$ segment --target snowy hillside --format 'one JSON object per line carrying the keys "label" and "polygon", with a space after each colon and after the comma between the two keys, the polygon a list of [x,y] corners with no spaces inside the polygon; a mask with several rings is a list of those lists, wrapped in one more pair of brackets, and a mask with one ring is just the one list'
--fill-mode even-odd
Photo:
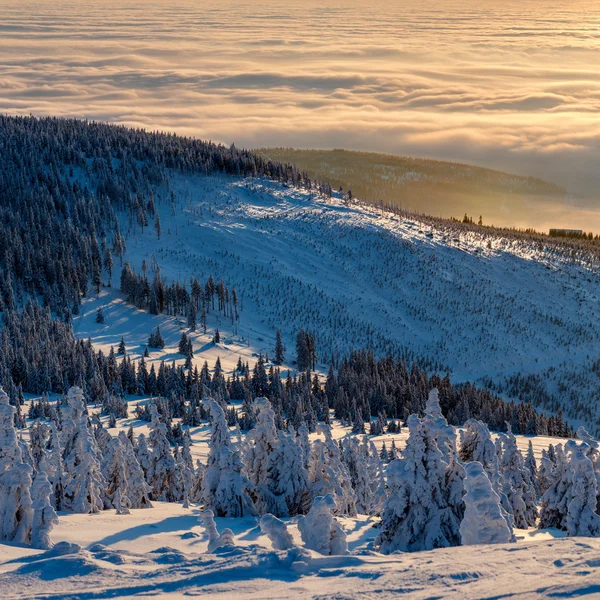
{"label": "snowy hillside", "polygon": [[[372,519],[340,519],[347,531],[351,556],[320,556],[315,551],[304,555],[297,550],[276,551],[253,519],[216,519],[219,532],[228,526],[234,531],[236,547],[206,553],[208,540],[198,520],[198,509],[182,509],[180,505],[157,503],[153,509],[133,511],[132,515],[116,516],[113,511],[92,515],[70,515],[62,517],[52,536],[66,542],[45,553],[4,547],[0,562],[0,583],[5,598],[57,598],[158,597],[163,598],[202,597],[270,599],[327,598],[430,598],[565,597],[594,596],[600,588],[598,569],[600,542],[596,539],[553,539],[551,535],[537,532],[515,545],[463,547],[384,557],[364,548],[376,534]],[[290,529],[295,539],[300,539],[293,524]]]}
{"label": "snowy hillside", "polygon": [[[151,226],[143,229],[133,220],[122,219],[121,230],[128,234],[126,259],[139,271],[143,262],[160,265],[161,276],[185,283],[193,276],[204,279],[211,275],[236,288],[241,299],[240,320],[232,326],[228,319],[209,315],[208,334],[192,333],[196,364],[221,358],[230,371],[240,357],[251,362],[258,352],[273,355],[275,331],[280,328],[287,344],[286,362],[295,360],[294,339],[300,326],[315,334],[321,370],[354,348],[372,348],[377,355],[398,354],[442,375],[449,370],[454,381],[476,381],[508,396],[525,400],[553,412],[562,408],[571,420],[584,422],[592,429],[597,429],[600,415],[595,400],[599,385],[596,370],[600,285],[597,262],[592,254],[568,252],[527,238],[504,237],[492,230],[463,229],[450,223],[384,213],[367,206],[346,203],[268,181],[217,176],[210,177],[172,176],[169,186],[158,189],[156,202],[163,229],[160,241]],[[106,350],[118,344],[122,335],[132,356],[141,355],[154,324],[160,324],[168,347],[162,353],[152,352],[150,360],[178,358],[173,351],[186,325],[185,318],[153,317],[126,304],[118,292],[119,268],[114,269],[112,287],[84,303],[80,316],[74,319],[74,332],[80,337],[91,337],[95,345]],[[225,334],[221,345],[215,348],[210,342],[216,326]],[[97,307],[102,307],[107,321],[102,327],[95,323]],[[168,200],[171,189],[176,194],[174,208]]]}

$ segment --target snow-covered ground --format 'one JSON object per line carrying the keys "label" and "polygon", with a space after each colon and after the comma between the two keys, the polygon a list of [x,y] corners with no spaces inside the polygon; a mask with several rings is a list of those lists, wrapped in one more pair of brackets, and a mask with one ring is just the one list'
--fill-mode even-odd
{"label": "snow-covered ground", "polygon": [[[219,530],[228,527],[234,531],[236,547],[207,553],[207,537],[197,517],[198,508],[183,509],[180,504],[156,503],[153,509],[135,510],[129,515],[116,516],[113,510],[93,515],[63,514],[51,537],[80,547],[61,544],[48,553],[3,545],[0,554],[0,587],[4,598],[66,598],[163,597],[284,598],[436,598],[575,597],[600,595],[600,540],[579,538],[555,539],[556,533],[536,530],[528,534],[516,530],[524,538],[515,544],[451,548],[447,550],[383,556],[371,551],[369,545],[377,532],[374,518],[339,519],[348,535],[349,555],[326,557],[307,551],[274,551],[254,519],[216,519]],[[294,520],[288,527],[296,543],[302,545]]]}
{"label": "snow-covered ground", "polygon": [[[157,201],[163,232],[159,241],[151,225],[142,230],[123,217],[122,229],[127,235],[127,259],[139,270],[144,259],[150,265],[157,261],[165,278],[188,282],[192,275],[205,282],[210,275],[236,289],[241,299],[241,320],[234,327],[229,320],[209,313],[207,334],[193,333],[196,364],[213,363],[219,355],[227,371],[233,369],[239,357],[252,363],[259,352],[273,354],[275,330],[280,327],[287,346],[286,358],[289,364],[295,357],[294,340],[299,327],[315,332],[321,368],[325,371],[332,356],[341,357],[353,348],[372,348],[379,355],[394,351],[442,373],[450,371],[454,381],[469,380],[500,385],[499,391],[518,398],[523,387],[509,389],[505,380],[515,374],[539,376],[530,397],[554,411],[560,404],[571,419],[578,419],[594,431],[598,425],[598,376],[592,371],[600,330],[598,319],[600,292],[597,263],[588,257],[565,256],[534,243],[431,226],[415,218],[409,220],[360,205],[345,206],[339,199],[327,201],[304,191],[261,180],[243,180],[220,176],[199,178],[174,176],[170,184],[177,200],[173,212],[167,199],[171,190],[157,189]],[[107,350],[124,336],[129,351],[134,358],[142,353],[151,329],[159,323],[167,344],[164,351],[151,353],[151,360],[184,359],[175,352],[182,331],[187,330],[185,317],[152,316],[125,303],[118,290],[120,267],[113,274],[113,287],[104,289],[99,298],[90,297],[73,324],[78,337],[91,337],[96,346]],[[225,335],[217,348],[211,341],[216,326]],[[95,324],[96,309],[102,305],[107,323]]]}

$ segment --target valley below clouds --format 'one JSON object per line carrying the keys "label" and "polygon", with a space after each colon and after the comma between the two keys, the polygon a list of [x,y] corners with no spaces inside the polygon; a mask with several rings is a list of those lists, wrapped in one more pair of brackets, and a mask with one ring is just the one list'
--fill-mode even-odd
{"label": "valley below clouds", "polygon": [[73,116],[162,130],[250,147],[282,146],[357,149],[465,162],[549,179],[581,197],[574,202],[594,209],[600,177],[597,167],[600,151],[600,8],[594,3],[511,2],[396,2],[372,0],[365,20],[365,2],[223,1],[65,1],[29,3],[3,0],[0,27],[0,113]]}

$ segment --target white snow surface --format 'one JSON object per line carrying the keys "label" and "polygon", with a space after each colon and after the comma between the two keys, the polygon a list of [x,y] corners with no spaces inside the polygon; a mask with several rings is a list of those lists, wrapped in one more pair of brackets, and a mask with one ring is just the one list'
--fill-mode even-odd
{"label": "white snow surface", "polygon": [[[199,508],[182,509],[181,505],[156,502],[153,509],[133,509],[130,515],[116,515],[113,509],[93,515],[63,514],[51,537],[59,543],[49,552],[6,546],[0,550],[0,587],[4,598],[77,598],[158,597],[165,598],[204,597],[264,599],[305,598],[426,598],[573,597],[600,594],[600,540],[581,538],[554,539],[552,532],[531,532],[516,544],[469,546],[424,552],[383,556],[370,550],[369,545],[377,531],[371,518],[339,519],[347,535],[349,556],[325,556],[297,547],[283,551],[275,551],[256,518],[236,519],[215,519],[219,530],[232,529],[236,544],[207,553],[209,538],[198,519]],[[287,527],[297,546],[302,544],[295,520],[290,520]]]}

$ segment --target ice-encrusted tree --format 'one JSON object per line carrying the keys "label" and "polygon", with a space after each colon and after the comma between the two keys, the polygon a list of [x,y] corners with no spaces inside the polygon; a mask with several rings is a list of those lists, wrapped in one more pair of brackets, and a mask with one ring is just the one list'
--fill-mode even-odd
{"label": "ice-encrusted tree", "polygon": [[260,486],[262,502],[261,512],[272,512],[276,517],[293,516],[306,513],[310,505],[310,495],[308,477],[308,473],[304,466],[303,457],[301,448],[297,445],[293,435],[285,432],[279,432],[277,447],[270,453],[267,465],[267,472],[266,483]]}
{"label": "ice-encrusted tree", "polygon": [[67,508],[77,513],[95,513],[103,510],[104,504],[103,499],[105,494],[106,482],[101,472],[100,463],[98,459],[98,450],[94,436],[87,424],[87,418],[82,415],[79,421],[79,426],[70,462],[66,465],[69,476],[65,489],[65,501]]}
{"label": "ice-encrusted tree", "polygon": [[152,463],[152,453],[148,447],[146,436],[143,433],[138,436],[136,443],[135,450],[135,454],[139,464],[142,469],[144,476],[147,481],[148,478],[148,471],[150,470]]}
{"label": "ice-encrusted tree", "polygon": [[220,517],[240,517],[256,514],[253,502],[248,492],[250,485],[247,479],[242,474],[242,465],[239,454],[232,444],[223,409],[216,401],[208,398],[202,402],[209,407],[212,418],[212,431],[207,466],[202,481],[200,499],[206,510],[210,510]]}
{"label": "ice-encrusted tree", "polygon": [[146,474],[147,481],[152,489],[152,495],[153,499],[162,501],[173,502],[177,501],[175,486],[176,480],[176,466],[174,458],[171,452],[170,444],[167,438],[167,432],[166,425],[161,421],[156,404],[152,403],[150,407],[151,419],[149,439],[149,444],[152,451],[151,457],[151,461]]}
{"label": "ice-encrusted tree", "polygon": [[80,431],[80,422],[86,415],[85,397],[81,388],[77,386],[73,386],[68,391],[65,400],[65,405],[61,407],[61,413],[62,417],[61,426],[61,443],[63,450],[63,457],[66,465],[69,465],[71,455],[74,450],[77,437]]}
{"label": "ice-encrusted tree", "polygon": [[293,548],[294,544],[292,536],[288,531],[285,523],[271,514],[264,514],[260,521],[260,526],[261,530],[270,540],[275,550],[285,550]]}
{"label": "ice-encrusted tree", "polygon": [[570,440],[564,445],[564,452],[559,444],[555,449],[555,467],[553,471],[553,482],[542,497],[542,507],[540,519],[540,528],[554,527],[567,531],[568,535],[574,535],[600,537],[600,517],[596,512],[598,489],[597,481],[592,462],[589,457],[590,447],[586,442],[577,444],[574,440]]}
{"label": "ice-encrusted tree", "polygon": [[48,480],[45,471],[40,469],[37,473],[33,482],[31,493],[32,500],[33,516],[31,543],[32,547],[40,549],[50,549],[53,545],[50,539],[50,533],[53,529],[54,525],[58,523],[58,517],[51,503],[51,497],[53,493],[52,487]]}
{"label": "ice-encrusted tree", "polygon": [[444,461],[449,465],[451,456],[456,453],[456,434],[454,428],[448,424],[446,419],[442,413],[439,400],[439,394],[437,388],[433,388],[429,393],[426,408],[426,413],[423,420],[427,425],[431,433],[435,439]]}
{"label": "ice-encrusted tree", "polygon": [[274,452],[277,447],[278,441],[278,436],[275,424],[275,414],[270,403],[267,398],[256,398],[253,404],[256,417],[255,427],[248,432],[247,440],[249,444],[244,456],[245,472],[251,484],[256,487],[257,486],[266,484],[269,459],[269,455]]}
{"label": "ice-encrusted tree", "polygon": [[457,455],[456,440],[456,433],[454,428],[448,424],[442,413],[439,400],[439,394],[437,388],[433,388],[430,392],[426,406],[426,414],[422,422],[428,435],[436,444],[442,455],[442,459],[445,464],[444,492],[448,506],[459,523],[463,519],[464,509],[463,503],[465,470]]}
{"label": "ice-encrusted tree", "polygon": [[570,476],[568,469],[568,450],[563,450],[562,444],[557,444],[554,448],[554,464],[551,475],[551,483],[541,498],[541,507],[539,524],[539,528],[563,528],[563,521],[566,514],[569,500]]}
{"label": "ice-encrusted tree", "polygon": [[51,501],[55,510],[59,511],[64,508],[64,491],[67,478],[64,467],[61,440],[55,423],[53,420],[50,424],[50,436],[47,448],[45,465],[47,470],[47,474],[53,490]]}
{"label": "ice-encrusted tree", "polygon": [[120,430],[118,438],[119,439],[124,458],[125,474],[127,484],[127,496],[131,503],[131,508],[137,509],[144,508],[152,508],[152,504],[150,499],[151,489],[145,479],[143,471],[138,461],[133,447],[125,432]]}
{"label": "ice-encrusted tree", "polygon": [[337,513],[352,516],[356,515],[355,497],[351,482],[350,476],[346,467],[341,460],[338,444],[333,440],[330,426],[320,423],[317,430],[324,435],[324,440],[315,440],[311,447],[311,456],[309,472],[309,479],[312,499],[330,494],[335,495]]}
{"label": "ice-encrusted tree", "polygon": [[[587,455],[592,463],[596,478],[599,490],[600,490],[600,443],[590,435],[584,427],[580,426],[577,431],[577,437],[588,445]],[[600,511],[600,495],[598,499],[597,511]]]}
{"label": "ice-encrusted tree", "polygon": [[368,515],[372,514],[375,501],[376,486],[374,484],[374,478],[378,475],[377,471],[371,470],[369,462],[368,445],[362,444],[356,436],[348,436],[342,440],[342,447],[341,458],[349,473],[352,487],[354,491],[356,509],[358,513]]}
{"label": "ice-encrusted tree", "polygon": [[228,546],[234,546],[235,544],[233,532],[227,528],[223,530],[220,535],[218,531],[214,519],[215,516],[212,510],[205,509],[200,513],[199,518],[205,528],[208,538],[208,546],[207,551],[211,553],[220,548]]}
{"label": "ice-encrusted tree", "polygon": [[465,463],[476,461],[483,465],[487,472],[488,476],[492,475],[496,449],[487,425],[481,421],[474,419],[470,419],[465,423],[463,428],[460,433],[460,444],[459,455],[462,462]]}
{"label": "ice-encrusted tree", "polygon": [[368,452],[368,468],[371,475],[371,482],[373,497],[371,508],[371,513],[375,515],[380,515],[386,499],[386,490],[385,467],[373,442],[367,436],[363,436],[363,446],[366,455]]}
{"label": "ice-encrusted tree", "polygon": [[564,519],[564,525],[569,536],[600,537],[600,517],[596,512],[598,489],[597,480],[592,461],[589,457],[591,447],[584,441],[571,450],[568,470],[570,475],[570,500],[567,506],[567,512]]}
{"label": "ice-encrusted tree", "polygon": [[571,482],[570,500],[567,506],[567,512],[564,522],[567,532],[570,536],[600,537],[600,517],[596,512],[596,508],[598,493],[598,484],[593,464],[589,457],[591,447],[584,442],[574,447],[570,453],[569,470]]}
{"label": "ice-encrusted tree", "polygon": [[538,468],[536,459],[534,454],[532,441],[530,439],[529,441],[527,454],[525,458],[525,467],[528,469],[531,483],[535,492],[536,497],[539,497],[540,494],[538,476]]}
{"label": "ice-encrusted tree", "polygon": [[110,446],[110,456],[105,474],[106,476],[105,508],[116,508],[118,514],[125,514],[131,504],[128,494],[129,484],[127,476],[127,468],[123,446],[118,436],[112,439]]}
{"label": "ice-encrusted tree", "polygon": [[433,436],[427,431],[427,426],[415,414],[408,417],[409,436],[402,457],[391,462],[387,469],[389,492],[382,515],[381,530],[376,539],[376,544],[383,553],[389,553],[397,551],[418,551],[460,545],[459,522],[453,509],[448,503],[445,479],[447,466]]}
{"label": "ice-encrusted tree", "polygon": [[516,527],[525,529],[536,524],[538,514],[536,494],[530,474],[525,465],[523,457],[516,443],[516,439],[509,428],[507,435],[503,437],[503,451],[501,465],[503,476],[507,485],[506,489],[508,497],[512,507],[512,513]]}
{"label": "ice-encrusted tree", "polygon": [[32,478],[32,467],[23,461],[22,453],[14,426],[14,420],[15,408],[10,405],[8,395],[0,387],[0,541],[14,542],[20,544],[27,544],[31,543],[33,514],[31,494]]}
{"label": "ice-encrusted tree", "polygon": [[333,515],[337,510],[335,496],[330,493],[323,497],[319,496],[314,501],[308,514],[298,519],[298,529],[306,547],[324,555],[342,555],[347,553],[347,546],[346,535],[342,527]]}
{"label": "ice-encrusted tree", "polygon": [[552,483],[552,472],[555,466],[553,462],[549,457],[547,451],[543,448],[537,473],[537,483],[540,497],[543,496]]}
{"label": "ice-encrusted tree", "polygon": [[466,477],[464,482],[466,493],[464,497],[465,511],[460,527],[461,541],[463,545],[507,543],[516,541],[512,531],[512,527],[501,507],[500,498],[493,489],[484,467],[478,462],[470,462],[465,465]]}

